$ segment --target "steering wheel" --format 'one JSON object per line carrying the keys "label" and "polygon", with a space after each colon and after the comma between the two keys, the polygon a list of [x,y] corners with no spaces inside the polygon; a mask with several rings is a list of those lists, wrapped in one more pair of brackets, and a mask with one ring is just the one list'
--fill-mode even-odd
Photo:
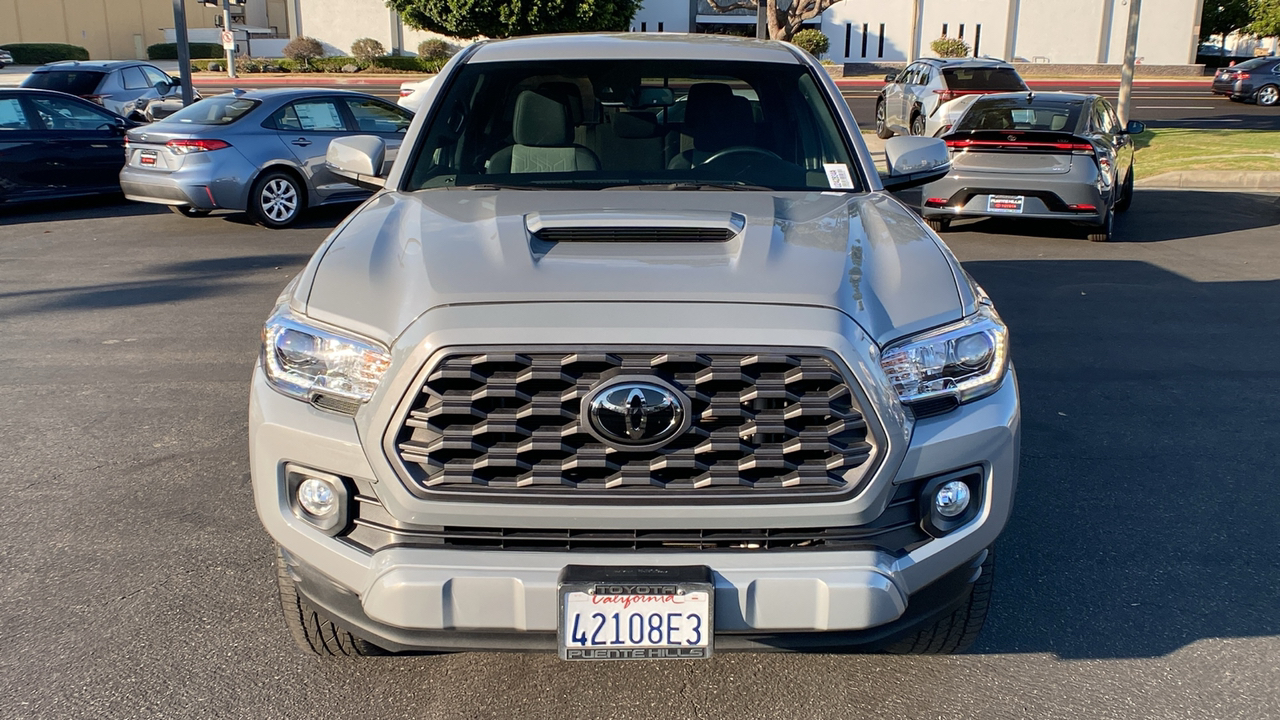
{"label": "steering wheel", "polygon": [[765,156],[779,161],[783,160],[775,153],[764,148],[742,145],[744,146],[733,146],[721,149],[702,161],[699,165],[705,165],[727,156],[739,154],[756,154]]}

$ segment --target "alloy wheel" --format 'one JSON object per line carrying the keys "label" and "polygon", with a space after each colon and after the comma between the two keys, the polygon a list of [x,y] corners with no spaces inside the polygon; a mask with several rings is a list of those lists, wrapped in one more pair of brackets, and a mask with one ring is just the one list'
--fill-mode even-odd
{"label": "alloy wheel", "polygon": [[290,182],[283,178],[273,178],[264,185],[260,194],[260,205],[263,216],[276,223],[282,223],[288,221],[298,211],[298,195],[297,188]]}
{"label": "alloy wheel", "polygon": [[1257,104],[1265,106],[1271,106],[1276,104],[1280,99],[1280,89],[1273,85],[1267,85],[1259,90],[1257,96]]}

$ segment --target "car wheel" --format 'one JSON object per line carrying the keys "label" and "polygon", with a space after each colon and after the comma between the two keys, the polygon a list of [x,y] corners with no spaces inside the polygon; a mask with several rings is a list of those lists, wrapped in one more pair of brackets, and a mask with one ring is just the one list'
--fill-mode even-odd
{"label": "car wheel", "polygon": [[911,135],[916,136],[924,136],[926,131],[925,124],[925,119],[923,115],[917,112],[913,114],[910,126]]}
{"label": "car wheel", "polygon": [[886,120],[886,107],[882,99],[876,102],[875,119],[875,128],[877,137],[881,139],[887,139],[894,136],[894,132],[887,127]]}
{"label": "car wheel", "polygon": [[1275,85],[1267,85],[1258,90],[1256,97],[1257,105],[1269,107],[1276,105],[1280,100],[1280,89]]}
{"label": "car wheel", "polygon": [[940,234],[947,231],[951,223],[951,218],[943,218],[925,218],[925,221],[929,228],[933,230],[936,233]]}
{"label": "car wheel", "polygon": [[286,625],[298,647],[308,654],[322,656],[374,656],[389,654],[385,650],[351,634],[312,606],[298,593],[295,582],[290,573],[282,552],[277,545],[276,562],[276,577],[280,600]]}
{"label": "car wheel", "polygon": [[893,654],[929,655],[962,653],[971,647],[981,632],[990,606],[993,587],[994,559],[994,547],[987,549],[987,555],[981,566],[981,572],[964,604],[952,613],[940,619],[931,626],[906,637],[885,648],[885,652]]}
{"label": "car wheel", "polygon": [[190,206],[171,206],[169,208],[172,212],[181,216],[191,218],[200,218],[209,216],[212,211],[197,208]]}
{"label": "car wheel", "polygon": [[1121,187],[1120,196],[1115,204],[1114,208],[1116,212],[1124,212],[1128,210],[1132,202],[1134,190],[1133,168],[1131,167]]}
{"label": "car wheel", "polygon": [[281,171],[272,171],[264,174],[255,182],[250,194],[250,212],[258,223],[270,228],[284,228],[294,223],[304,208],[304,191],[298,180],[291,174]]}
{"label": "car wheel", "polygon": [[1101,224],[1091,229],[1088,235],[1088,239],[1092,242],[1109,242],[1112,240],[1114,217],[1114,211],[1109,208]]}

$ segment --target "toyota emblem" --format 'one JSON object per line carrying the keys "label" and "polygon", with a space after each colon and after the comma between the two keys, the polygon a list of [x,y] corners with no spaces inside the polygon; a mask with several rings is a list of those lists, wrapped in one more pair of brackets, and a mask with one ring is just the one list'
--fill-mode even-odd
{"label": "toyota emblem", "polygon": [[687,427],[686,401],[681,393],[663,383],[648,381],[614,382],[589,395],[584,403],[590,427],[600,439],[612,444],[632,449],[657,447]]}

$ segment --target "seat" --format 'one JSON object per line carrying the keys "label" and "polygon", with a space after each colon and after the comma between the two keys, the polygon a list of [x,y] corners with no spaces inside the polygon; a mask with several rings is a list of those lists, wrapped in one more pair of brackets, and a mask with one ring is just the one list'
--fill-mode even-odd
{"label": "seat", "polygon": [[496,152],[485,166],[488,174],[507,174],[589,171],[600,170],[599,160],[590,149],[573,143],[569,111],[563,102],[541,91],[525,90],[518,95],[515,105],[512,133],[514,144]]}
{"label": "seat", "polygon": [[1050,126],[1050,130],[1055,131],[1062,131],[1066,128],[1067,116],[1064,114],[1055,114],[1051,120]]}
{"label": "seat", "polygon": [[734,95],[728,85],[721,83],[700,83],[691,85],[686,102],[683,134],[692,138],[692,147],[676,155],[668,164],[668,169],[687,169],[697,166],[718,151],[730,147],[756,144],[756,133],[754,117],[750,101],[743,97]]}

